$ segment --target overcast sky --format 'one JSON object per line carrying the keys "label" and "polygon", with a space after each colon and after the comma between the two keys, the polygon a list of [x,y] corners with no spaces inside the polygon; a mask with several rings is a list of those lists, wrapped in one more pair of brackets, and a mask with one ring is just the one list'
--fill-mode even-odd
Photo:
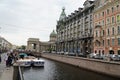
{"label": "overcast sky", "polygon": [[39,38],[41,42],[42,41],[49,41],[49,36],[53,29],[56,29],[56,21],[58,20],[62,10],[62,7],[65,7],[66,9],[65,11],[68,16],[70,14],[76,10],[80,7],[83,7],[83,4],[85,0],[0,0],[0,28],[1,26],[0,32],[0,36],[4,37],[6,39],[13,44],[18,45],[26,45],[27,43],[28,38]]}

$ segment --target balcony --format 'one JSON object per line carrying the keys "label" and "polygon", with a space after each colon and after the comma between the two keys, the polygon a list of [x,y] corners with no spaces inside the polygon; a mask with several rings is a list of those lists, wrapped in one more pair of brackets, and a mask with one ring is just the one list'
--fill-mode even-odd
{"label": "balcony", "polygon": [[88,39],[93,38],[93,34],[88,33],[86,34],[80,35],[82,36],[78,39]]}

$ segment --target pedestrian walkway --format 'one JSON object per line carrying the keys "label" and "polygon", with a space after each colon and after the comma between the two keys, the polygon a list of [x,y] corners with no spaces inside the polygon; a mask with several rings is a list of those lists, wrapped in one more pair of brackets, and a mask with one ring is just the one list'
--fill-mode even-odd
{"label": "pedestrian walkway", "polygon": [[5,68],[2,74],[1,75],[0,80],[13,80],[13,67],[8,67],[10,68]]}
{"label": "pedestrian walkway", "polygon": [[1,55],[2,57],[2,62],[0,64],[0,80],[13,80],[13,67],[6,67],[4,59],[6,54],[7,53],[5,53]]}

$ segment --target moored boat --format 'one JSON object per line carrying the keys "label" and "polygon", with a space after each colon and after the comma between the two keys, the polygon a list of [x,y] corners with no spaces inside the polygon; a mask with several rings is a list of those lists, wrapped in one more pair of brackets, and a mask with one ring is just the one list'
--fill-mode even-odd
{"label": "moored boat", "polygon": [[44,67],[44,60],[40,59],[34,59],[33,62],[33,66],[40,67]]}
{"label": "moored boat", "polygon": [[44,61],[44,60],[36,58],[32,56],[30,56],[26,57],[27,58],[17,60],[17,62],[20,66],[27,67],[34,66],[39,67],[43,67],[45,62]]}
{"label": "moored boat", "polygon": [[17,62],[20,66],[25,67],[30,67],[31,65],[31,60],[29,59],[19,59],[21,60],[17,60]]}

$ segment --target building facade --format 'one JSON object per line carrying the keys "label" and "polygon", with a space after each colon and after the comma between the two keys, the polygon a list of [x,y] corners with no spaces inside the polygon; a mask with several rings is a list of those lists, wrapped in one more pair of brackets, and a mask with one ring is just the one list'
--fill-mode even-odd
{"label": "building facade", "polygon": [[93,52],[93,19],[94,1],[86,0],[83,5],[85,6],[82,8],[80,8],[73,13],[71,13],[71,15],[66,16],[65,12],[65,8],[62,9],[62,12],[60,16],[59,21],[57,21],[56,29],[57,33],[57,37],[56,46],[57,52],[61,52],[61,51],[77,54],[77,53],[81,53],[85,54],[89,52],[89,53]]}
{"label": "building facade", "polygon": [[93,21],[94,25],[94,51],[95,53],[104,54],[120,54],[120,0],[95,0],[95,1],[94,5],[95,3],[94,18],[94,23]]}
{"label": "building facade", "polygon": [[12,49],[12,44],[5,39],[6,38],[0,37],[0,52],[2,52]]}
{"label": "building facade", "polygon": [[39,38],[29,38],[27,42],[27,49],[28,51],[41,52],[45,52],[43,51],[48,52],[56,51],[56,46],[55,41],[56,43],[56,37],[57,35],[54,30],[53,31],[50,35],[49,38],[50,36],[50,40],[45,42],[39,40]]}

